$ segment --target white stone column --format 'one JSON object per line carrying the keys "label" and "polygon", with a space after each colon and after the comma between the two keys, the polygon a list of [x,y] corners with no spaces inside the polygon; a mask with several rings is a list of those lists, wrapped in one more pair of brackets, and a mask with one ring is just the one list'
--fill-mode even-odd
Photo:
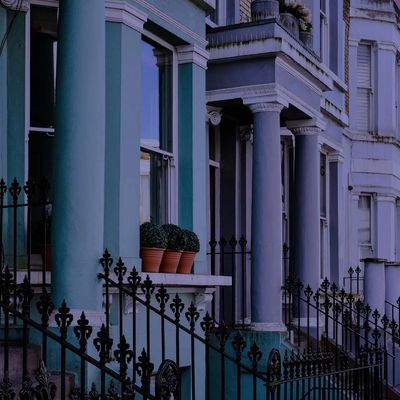
{"label": "white stone column", "polygon": [[282,280],[282,217],[281,170],[280,119],[280,113],[283,107],[280,103],[258,103],[249,105],[254,117],[253,143],[252,210],[252,245],[251,296],[252,320],[255,329],[270,330],[285,330],[282,321],[282,296],[281,292]]}
{"label": "white stone column", "polygon": [[385,263],[388,261],[384,259],[372,258],[368,258],[363,260],[365,264],[364,277],[364,303],[369,304],[372,310],[377,309],[382,316],[385,311]]}
{"label": "white stone column", "polygon": [[383,258],[393,262],[395,258],[395,218],[396,200],[394,196],[376,195],[376,249],[374,249],[374,255],[379,258]]}
{"label": "white stone column", "polygon": [[318,137],[321,131],[319,127],[300,127],[291,129],[295,136],[295,195],[294,218],[294,268],[296,272],[296,277],[302,281],[305,287],[308,285],[315,291],[319,286],[320,278],[320,190],[319,186],[320,174],[320,147],[318,141]]}

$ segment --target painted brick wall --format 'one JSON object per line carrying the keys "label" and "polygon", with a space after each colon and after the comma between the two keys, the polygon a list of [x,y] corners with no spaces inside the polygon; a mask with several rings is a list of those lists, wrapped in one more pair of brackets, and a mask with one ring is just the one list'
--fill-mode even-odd
{"label": "painted brick wall", "polygon": [[250,12],[251,4],[251,0],[240,0],[240,22],[249,22],[251,19],[251,10]]}

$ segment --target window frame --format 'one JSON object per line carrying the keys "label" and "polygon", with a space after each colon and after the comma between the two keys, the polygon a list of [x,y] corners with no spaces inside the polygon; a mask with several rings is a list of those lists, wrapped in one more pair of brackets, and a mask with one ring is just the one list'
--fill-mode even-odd
{"label": "window frame", "polygon": [[[324,280],[327,276],[328,280],[330,276],[330,223],[329,219],[330,211],[330,179],[329,172],[330,168],[329,165],[330,161],[329,156],[329,151],[321,147],[319,154],[319,190],[320,194],[319,199],[319,214],[320,236],[320,252],[319,256],[320,274],[320,281]],[[321,179],[321,158],[322,154],[325,158],[325,215],[322,215],[321,210],[321,187],[320,183]]]}
{"label": "window frame", "polygon": [[[320,0],[320,53],[321,61],[329,67],[330,53],[330,32],[329,19],[330,15],[329,11],[329,0]],[[324,10],[322,4],[326,5]]]}
{"label": "window frame", "polygon": [[[176,47],[167,42],[146,29],[144,29],[141,36],[141,40],[146,41],[146,39],[151,41],[171,51],[172,59],[172,144],[172,150],[171,152],[153,147],[145,143],[143,143],[140,137],[140,152],[151,153],[156,153],[167,159],[168,157],[168,180],[167,184],[168,190],[168,203],[166,212],[167,216],[166,223],[177,223],[178,215],[178,206],[179,199],[177,194],[178,184],[178,149],[179,145],[178,138],[178,82],[178,63]],[[138,171],[141,175],[141,170]]]}
{"label": "window frame", "polygon": [[[369,95],[368,98],[369,115],[367,132],[371,134],[374,132],[375,116],[375,109],[374,94],[375,84],[374,80],[375,74],[374,50],[374,43],[367,41],[360,41],[357,46],[356,73],[356,94],[357,108],[358,106],[358,90],[361,89],[368,90]],[[366,46],[369,48],[370,66],[370,85],[360,86],[358,80],[359,74],[358,51],[360,46]],[[365,132],[359,127],[357,119],[357,125],[356,127],[357,131]]]}
{"label": "window frame", "polygon": [[[375,233],[374,221],[375,219],[375,211],[374,202],[375,196],[373,193],[361,192],[358,197],[357,218],[357,224],[358,228],[357,233],[357,243],[360,253],[362,248],[369,248],[370,250],[370,254],[372,255],[374,251]],[[370,242],[368,243],[360,243],[359,236],[359,220],[360,222],[359,213],[359,202],[361,197],[368,197],[370,200]]]}

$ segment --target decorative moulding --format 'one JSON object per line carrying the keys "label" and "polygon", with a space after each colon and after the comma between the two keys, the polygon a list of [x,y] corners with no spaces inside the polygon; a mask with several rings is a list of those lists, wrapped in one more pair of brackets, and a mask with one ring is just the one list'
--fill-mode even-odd
{"label": "decorative moulding", "polygon": [[204,69],[207,69],[207,62],[209,58],[209,52],[199,46],[195,45],[185,45],[177,47],[177,59],[179,64],[193,63],[199,66]]}
{"label": "decorative moulding", "polygon": [[214,126],[218,126],[220,123],[222,118],[222,114],[221,110],[223,109],[215,107],[207,106],[206,122],[207,121],[208,121]]}
{"label": "decorative moulding", "polygon": [[27,0],[0,0],[0,5],[4,7],[12,10],[16,10],[17,9],[21,11],[26,12],[29,10],[29,1]]}
{"label": "decorative moulding", "polygon": [[106,0],[106,21],[113,22],[122,23],[127,26],[142,33],[143,31],[143,24],[147,21],[148,17],[147,15],[131,5],[125,1],[123,2],[118,1],[114,0]]}

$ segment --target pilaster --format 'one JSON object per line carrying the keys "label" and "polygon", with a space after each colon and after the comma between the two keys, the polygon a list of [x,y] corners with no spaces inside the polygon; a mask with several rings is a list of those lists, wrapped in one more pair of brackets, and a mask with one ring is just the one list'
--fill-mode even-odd
{"label": "pilaster", "polygon": [[209,273],[206,256],[207,242],[207,221],[204,217],[207,212],[207,176],[208,154],[204,116],[206,112],[205,103],[205,71],[207,56],[207,52],[197,46],[178,46],[178,79],[179,83],[178,100],[179,113],[178,130],[178,175],[179,183],[178,200],[179,204],[178,217],[179,225],[184,228],[193,230],[198,236],[200,240],[200,251],[197,256],[194,268],[195,273]]}
{"label": "pilaster", "polygon": [[105,180],[105,205],[104,216],[105,220],[104,241],[105,245],[114,256],[121,256],[127,264],[140,268],[139,248],[140,202],[140,140],[140,132],[141,104],[140,100],[141,82],[141,36],[140,31],[135,30],[122,23],[110,23],[106,22],[106,157]]}
{"label": "pilaster", "polygon": [[376,208],[376,249],[374,253],[375,257],[384,258],[390,260],[395,260],[395,215],[396,201],[395,196],[377,195],[375,200]]}

